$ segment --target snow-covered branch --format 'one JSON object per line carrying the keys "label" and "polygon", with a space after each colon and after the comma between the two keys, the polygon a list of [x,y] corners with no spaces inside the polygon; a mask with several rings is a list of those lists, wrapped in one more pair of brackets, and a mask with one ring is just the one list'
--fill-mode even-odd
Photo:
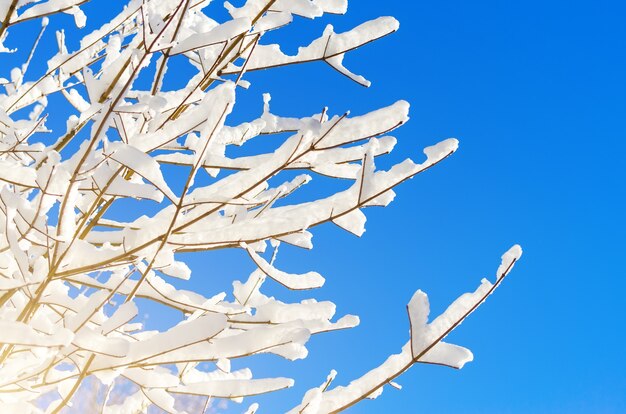
{"label": "snow-covered branch", "polygon": [[[291,290],[313,290],[324,285],[325,277],[307,268],[288,273],[276,259],[282,242],[310,250],[315,226],[329,222],[360,237],[365,230],[367,207],[388,205],[395,198],[394,187],[445,160],[458,149],[458,140],[449,138],[416,152],[417,161],[408,159],[382,171],[376,168],[376,160],[393,151],[397,139],[389,134],[409,120],[409,104],[403,101],[363,114],[334,114],[327,108],[310,116],[288,117],[271,112],[269,92],[258,99],[260,116],[236,124],[231,119],[241,88],[248,88],[247,72],[321,60],[360,85],[369,86],[369,81],[342,65],[345,54],[398,30],[397,20],[383,16],[337,34],[331,26],[292,56],[283,52],[280,44],[267,43],[265,35],[303,19],[347,12],[347,0],[248,0],[239,7],[224,3],[231,19],[219,23],[208,14],[210,0],[131,0],[117,16],[90,33],[84,34],[90,5],[84,0],[0,0],[0,52],[22,54],[9,35],[22,23],[39,19],[42,28],[22,64],[0,80],[0,207],[0,412],[59,412],[81,398],[84,383],[94,381],[107,389],[99,411],[104,413],[144,411],[151,405],[170,413],[181,412],[174,403],[183,396],[240,401],[245,397],[279,391],[295,384],[289,377],[255,378],[249,368],[231,369],[231,361],[269,353],[291,361],[307,357],[310,336],[358,326],[359,318],[350,314],[336,318],[334,303],[313,298],[288,303],[262,293],[265,283],[277,283]],[[500,284],[522,252],[516,246],[505,255],[495,283],[484,281],[475,292],[463,295],[440,316],[428,324],[428,301],[419,290],[408,305],[412,337],[399,354],[348,386],[329,389],[334,373],[320,387],[308,392],[295,412],[334,413],[373,396],[416,362],[459,367],[472,358],[468,350],[441,341]],[[180,253],[235,248],[245,252],[255,270],[243,281],[234,281],[231,297],[225,292],[204,293],[183,288],[192,274]],[[144,328],[142,316],[144,301],[179,312],[179,321],[161,332]],[[297,202],[317,176],[344,180],[347,186],[332,194]],[[182,87],[171,68],[174,59],[184,59],[195,70]],[[74,16],[75,26],[50,34],[48,24],[59,12]],[[259,153],[250,142],[272,139],[273,148]],[[29,68],[34,58],[48,65],[38,77]],[[39,40],[55,37],[57,50],[41,49]],[[75,51],[69,49],[66,36],[81,39]],[[46,125],[65,125],[61,132]]]}

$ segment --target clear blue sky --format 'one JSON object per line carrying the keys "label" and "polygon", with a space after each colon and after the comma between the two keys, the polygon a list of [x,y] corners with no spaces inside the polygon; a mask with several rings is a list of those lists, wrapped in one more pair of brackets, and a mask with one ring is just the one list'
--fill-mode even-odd
{"label": "clear blue sky", "polygon": [[[321,383],[331,368],[338,369],[337,385],[349,381],[398,351],[409,335],[404,305],[418,287],[429,293],[433,315],[458,295],[476,287],[481,277],[493,275],[502,253],[516,242],[524,246],[524,256],[502,287],[447,340],[471,348],[476,358],[461,371],[418,365],[398,380],[404,390],[387,389],[378,400],[365,402],[350,413],[626,413],[626,357],[624,351],[626,228],[625,222],[626,80],[626,5],[619,1],[396,1],[352,0],[348,15],[303,22],[284,31],[289,40],[284,49],[291,52],[318,35],[328,21],[340,32],[370,18],[392,14],[402,23],[397,33],[347,56],[347,66],[374,82],[369,90],[358,86],[321,63],[249,74],[252,87],[238,96],[240,104],[231,121],[251,119],[260,112],[260,93],[271,91],[273,112],[290,116],[308,116],[328,104],[331,113],[362,113],[404,98],[412,104],[411,122],[394,133],[400,143],[383,166],[411,155],[420,160],[421,148],[452,136],[460,140],[460,150],[446,162],[399,187],[397,199],[386,209],[369,209],[366,235],[359,239],[329,225],[314,230],[314,251],[282,249],[278,264],[290,271],[318,270],[328,281],[315,297],[337,302],[338,314],[357,313],[363,322],[355,329],[311,339],[309,359],[287,364],[272,358],[259,358],[256,374],[295,376],[298,380],[295,388],[263,401],[261,413],[275,413],[294,405],[306,389]],[[188,257],[194,271],[191,285],[210,293],[229,288],[233,278],[243,279],[253,266],[238,251]],[[99,0],[86,7],[91,28],[98,24],[91,11],[109,12],[106,1]],[[276,287],[269,290],[278,297],[295,297]],[[10,66],[0,69],[6,78]]]}

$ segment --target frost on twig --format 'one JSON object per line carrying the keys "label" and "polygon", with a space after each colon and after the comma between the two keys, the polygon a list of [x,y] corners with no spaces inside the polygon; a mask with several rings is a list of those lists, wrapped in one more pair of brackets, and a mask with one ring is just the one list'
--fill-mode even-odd
{"label": "frost on twig", "polygon": [[[240,87],[249,87],[246,72],[322,60],[361,86],[370,82],[343,66],[345,54],[398,30],[396,19],[380,17],[338,34],[330,26],[292,56],[282,52],[279,44],[267,44],[264,35],[299,20],[347,12],[346,0],[249,0],[238,7],[224,3],[232,19],[220,23],[210,17],[209,0],[131,0],[116,17],[86,34],[86,0],[4,1],[0,1],[0,52],[14,51],[9,33],[24,22],[40,19],[41,29],[22,66],[14,68],[1,81],[0,114],[0,412],[58,412],[80,401],[84,383],[92,381],[107,389],[98,409],[102,413],[145,411],[151,405],[170,413],[184,412],[176,403],[184,398],[199,398],[205,407],[214,399],[236,400],[293,386],[295,380],[281,377],[257,378],[249,368],[231,369],[231,361],[241,360],[240,367],[253,355],[272,354],[291,361],[307,357],[306,343],[312,335],[357,326],[360,320],[351,314],[335,318],[335,304],[312,298],[292,303],[263,294],[265,283],[277,283],[291,290],[313,290],[325,284],[324,276],[304,268],[288,272],[277,257],[281,243],[312,249],[312,228],[327,221],[360,237],[365,231],[367,207],[388,205],[395,198],[394,187],[443,161],[458,149],[458,141],[451,138],[425,148],[417,161],[407,159],[385,171],[376,168],[376,159],[393,151],[397,139],[388,134],[408,121],[409,105],[404,100],[364,114],[333,114],[328,110],[297,118],[272,113],[269,93],[259,98],[260,116],[241,123],[232,122]],[[498,285],[520,253],[512,249],[494,284],[484,281],[476,292],[462,296],[441,316],[427,324],[428,304],[425,295],[419,291],[408,306],[413,334],[401,353],[350,386],[329,389],[335,373],[320,387],[305,394],[302,412],[331,412],[373,396],[416,361],[459,367],[472,357],[468,350],[440,341]],[[234,281],[231,297],[221,291],[210,295],[184,288],[192,273],[180,253],[241,248],[255,269],[244,281]],[[144,328],[141,316],[145,300],[177,312],[181,320],[161,332]],[[344,180],[343,190],[300,203],[292,194],[301,193],[319,176]],[[169,84],[176,58],[188,62],[196,71],[177,88]],[[76,25],[51,34],[47,25],[59,12],[72,15]],[[250,141],[270,141],[276,145],[265,152],[246,150]],[[34,58],[47,63],[41,76],[32,76],[29,67]],[[41,50],[37,43],[48,36],[56,42],[56,50]],[[79,47],[72,50],[65,38],[79,35]],[[67,105],[50,105],[52,96],[67,100]],[[256,413],[259,404],[251,404],[247,412]],[[51,130],[47,125],[64,125],[63,130]]]}

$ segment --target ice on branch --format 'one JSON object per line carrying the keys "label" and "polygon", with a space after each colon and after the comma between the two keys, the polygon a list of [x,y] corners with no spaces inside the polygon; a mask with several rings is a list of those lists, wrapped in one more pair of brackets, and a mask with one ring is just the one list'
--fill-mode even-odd
{"label": "ice on branch", "polygon": [[[305,264],[288,262],[283,244],[311,250],[317,225],[328,223],[357,236],[365,234],[368,207],[389,205],[395,197],[394,187],[439,164],[458,149],[457,139],[413,143],[414,157],[381,170],[377,161],[394,150],[397,140],[391,132],[409,120],[409,103],[402,101],[355,114],[322,106],[306,115],[294,107],[285,115],[270,109],[270,91],[256,98],[257,116],[240,110],[241,89],[251,86],[248,72],[321,60],[359,85],[369,86],[369,81],[344,66],[346,54],[399,30],[398,20],[382,16],[337,34],[330,24],[293,54],[286,54],[280,35],[284,26],[347,11],[347,0],[252,0],[223,4],[231,19],[216,18],[210,0],[133,0],[103,25],[93,8],[112,6],[103,0],[0,0],[0,52],[13,52],[23,62],[13,69],[6,60],[0,79],[0,389],[0,412],[57,414],[90,403],[89,410],[105,413],[147,412],[155,407],[169,413],[199,412],[216,401],[245,402],[249,414],[262,410],[253,396],[291,388],[296,382],[278,372],[258,377],[246,366],[262,353],[290,361],[306,358],[315,335],[358,326],[359,317],[337,313],[337,305],[314,294],[327,280]],[[517,245],[504,255],[495,282],[484,280],[475,291],[460,296],[439,316],[430,320],[428,297],[419,290],[409,302],[410,338],[400,353],[346,386],[331,387],[337,372],[305,394],[295,413],[337,413],[362,400],[379,396],[386,384],[400,388],[393,380],[417,362],[460,368],[473,358],[469,350],[442,341],[498,286],[522,254]],[[224,274],[215,252],[224,248],[238,249],[250,272],[232,283],[232,292],[210,290]],[[17,35],[37,19],[34,43],[19,41]],[[196,252],[206,252],[207,265],[193,269],[185,261]],[[74,22],[52,34],[51,28],[64,21],[59,13],[72,15]],[[183,61],[192,72],[186,79],[176,70]],[[299,301],[289,300],[285,289],[298,290]],[[341,180],[342,186],[323,186],[330,180]],[[37,61],[43,69],[37,74],[30,64]],[[87,22],[100,26],[89,32]],[[324,274],[330,280],[341,275]]]}

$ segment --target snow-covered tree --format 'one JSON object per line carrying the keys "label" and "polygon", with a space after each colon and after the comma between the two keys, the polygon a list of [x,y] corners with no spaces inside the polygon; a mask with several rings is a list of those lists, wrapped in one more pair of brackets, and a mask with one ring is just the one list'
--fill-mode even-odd
{"label": "snow-covered tree", "polygon": [[[285,117],[271,112],[269,93],[263,96],[262,116],[237,125],[229,121],[240,88],[247,88],[246,72],[321,60],[357,83],[368,87],[369,82],[343,65],[344,54],[398,30],[398,21],[384,16],[337,34],[331,25],[294,55],[283,54],[279,45],[266,43],[263,36],[299,20],[346,12],[348,0],[248,0],[239,7],[224,3],[231,19],[220,23],[205,13],[210,0],[132,0],[110,22],[83,36],[77,49],[66,46],[66,31],[56,31],[57,50],[37,46],[57,13],[72,14],[79,30],[87,19],[80,6],[88,0],[0,0],[0,50],[11,54],[11,28],[34,19],[41,21],[41,32],[23,64],[10,70],[10,79],[0,79],[5,91],[0,100],[0,413],[61,412],[80,399],[79,387],[91,381],[107,389],[92,412],[142,412],[152,405],[171,413],[184,411],[174,404],[181,395],[236,400],[293,386],[290,378],[255,378],[249,368],[231,370],[231,361],[267,352],[291,360],[307,357],[306,343],[311,335],[357,326],[359,318],[349,315],[334,319],[335,304],[311,299],[293,304],[263,294],[263,284],[276,283],[293,290],[317,289],[324,284],[324,276],[312,271],[292,275],[274,266],[282,242],[310,250],[314,226],[328,221],[359,237],[364,231],[366,207],[388,205],[394,198],[393,187],[442,162],[458,148],[455,138],[425,148],[422,162],[406,160],[385,171],[375,169],[375,159],[392,151],[397,139],[387,134],[407,121],[409,105],[402,101],[369,113],[332,115],[326,110],[301,118]],[[475,291],[463,294],[439,316],[429,321],[428,297],[418,289],[407,306],[410,337],[399,353],[346,386],[333,386],[334,371],[316,388],[309,390],[291,413],[335,413],[381,393],[383,388],[417,362],[460,368],[473,357],[469,350],[442,340],[496,289],[522,253],[517,245],[504,254],[493,281],[483,280]],[[213,297],[180,288],[192,273],[178,253],[241,248],[257,268],[246,280],[233,282],[232,295],[217,291]],[[145,330],[139,318],[138,297],[181,312],[182,321],[162,332]],[[311,174],[347,180],[352,185],[328,197],[295,203],[290,196],[311,181]],[[227,147],[264,139],[272,134],[278,143],[272,152],[227,156]],[[185,58],[196,71],[180,89],[166,87],[172,60]],[[47,71],[40,76],[31,75],[30,63],[47,60]],[[61,117],[67,129],[60,134],[45,125]],[[139,199],[139,209],[113,207]],[[48,102],[63,97],[68,107]],[[286,171],[291,178],[276,186]],[[256,412],[256,402],[246,412]]]}

